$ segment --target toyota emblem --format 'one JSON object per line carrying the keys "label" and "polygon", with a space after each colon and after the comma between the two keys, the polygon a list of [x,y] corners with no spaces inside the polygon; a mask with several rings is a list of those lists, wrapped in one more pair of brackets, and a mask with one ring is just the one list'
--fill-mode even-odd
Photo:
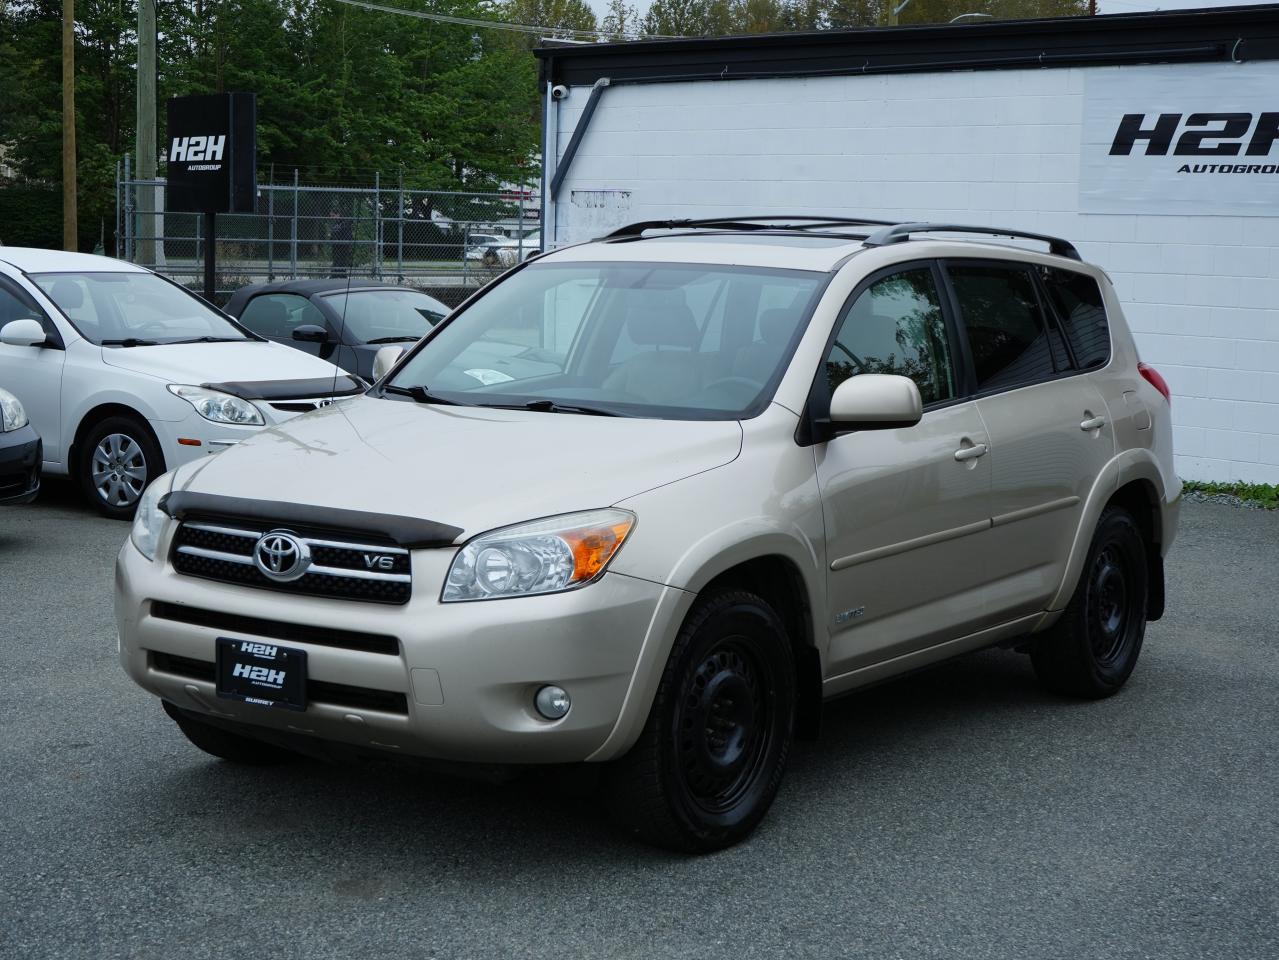
{"label": "toyota emblem", "polygon": [[305,574],[311,563],[311,555],[308,546],[289,531],[269,531],[260,537],[254,547],[254,560],[257,567],[267,578],[281,583],[294,581]]}

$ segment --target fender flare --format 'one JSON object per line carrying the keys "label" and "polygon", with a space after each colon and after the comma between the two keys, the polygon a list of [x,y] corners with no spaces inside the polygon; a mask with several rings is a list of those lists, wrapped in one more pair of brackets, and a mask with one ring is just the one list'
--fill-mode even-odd
{"label": "fender flare", "polygon": [[677,561],[665,580],[667,588],[650,622],[618,719],[604,741],[586,760],[591,761],[607,760],[623,755],[638,739],[648,715],[678,630],[702,591],[719,576],[746,562],[774,556],[790,562],[799,574],[812,616],[812,637],[793,638],[802,645],[814,648],[823,664],[827,656],[821,626],[825,619],[824,551],[797,531],[787,531],[757,516],[721,527],[693,544]]}
{"label": "fender flare", "polygon": [[[1151,485],[1160,509],[1167,501],[1167,494],[1160,466],[1150,451],[1143,449],[1130,449],[1120,453],[1110,460],[1098,475],[1089,493],[1074,538],[1061,583],[1046,609],[1048,614],[1054,614],[1065,608],[1074,592],[1092,542],[1093,535],[1104,509],[1119,489],[1134,481],[1144,481]],[[1157,523],[1153,532],[1157,538],[1163,535]]]}

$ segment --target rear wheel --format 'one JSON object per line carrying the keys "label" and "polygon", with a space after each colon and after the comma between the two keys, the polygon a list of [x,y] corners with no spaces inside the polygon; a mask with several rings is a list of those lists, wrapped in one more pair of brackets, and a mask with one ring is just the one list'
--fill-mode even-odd
{"label": "rear wheel", "polygon": [[294,754],[275,746],[237,734],[201,721],[165,702],[164,709],[190,742],[203,751],[218,758],[243,765],[262,766],[276,765],[289,762],[295,758]]}
{"label": "rear wheel", "polygon": [[80,484],[85,494],[105,516],[125,520],[131,519],[141,496],[149,482],[164,472],[163,457],[149,430],[140,420],[127,416],[115,416],[104,420],[89,431],[79,453],[78,471]]}
{"label": "rear wheel", "polygon": [[711,595],[698,602],[676,639],[643,733],[632,751],[611,766],[606,779],[611,809],[622,826],[654,844],[683,852],[707,852],[728,846],[747,836],[765,815],[780,784],[793,733],[796,694],[793,664],[785,631],[775,611],[761,598],[741,590]]}
{"label": "rear wheel", "polygon": [[1108,507],[1101,516],[1074,595],[1058,622],[1035,641],[1031,651],[1034,668],[1041,682],[1052,690],[1070,695],[1095,699],[1112,695],[1122,687],[1136,665],[1144,637],[1148,602],[1148,580],[1147,545],[1133,517],[1121,507]]}

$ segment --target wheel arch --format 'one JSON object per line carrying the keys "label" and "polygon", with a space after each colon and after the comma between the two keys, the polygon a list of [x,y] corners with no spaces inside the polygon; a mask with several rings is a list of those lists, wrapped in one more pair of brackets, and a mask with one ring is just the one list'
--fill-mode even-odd
{"label": "wheel arch", "polygon": [[135,408],[123,403],[111,401],[99,403],[88,410],[81,416],[68,449],[67,462],[68,471],[71,477],[75,479],[85,439],[94,428],[105,420],[115,416],[127,417],[136,420],[147,432],[159,453],[161,459],[160,468],[156,475],[163,473],[166,466],[163,447],[158,436],[146,416]]}
{"label": "wheel arch", "polygon": [[738,562],[717,574],[699,591],[699,595],[737,588],[753,593],[770,604],[780,616],[785,627],[795,669],[797,690],[796,735],[804,739],[816,739],[820,724],[823,670],[821,656],[815,642],[813,604],[799,568],[792,558],[773,552]]}
{"label": "wheel arch", "polygon": [[1111,505],[1121,505],[1134,516],[1146,541],[1150,590],[1147,611],[1147,620],[1157,620],[1162,616],[1164,605],[1163,558],[1175,529],[1177,490],[1170,497],[1159,465],[1148,450],[1129,450],[1112,459],[1100,473],[1090,493],[1077,528],[1063,579],[1047,610],[1054,613],[1065,608],[1076,588],[1097,525],[1104,510]]}

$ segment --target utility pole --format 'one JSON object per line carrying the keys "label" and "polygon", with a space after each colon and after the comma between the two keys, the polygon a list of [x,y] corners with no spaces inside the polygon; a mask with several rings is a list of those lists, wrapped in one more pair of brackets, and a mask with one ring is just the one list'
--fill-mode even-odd
{"label": "utility pole", "polygon": [[62,95],[63,117],[62,121],[63,137],[62,145],[63,225],[63,245],[65,250],[72,251],[78,250],[76,147],[74,36],[74,0],[63,0],[62,45]]}
{"label": "utility pole", "polygon": [[[156,177],[157,148],[156,143],[156,21],[155,0],[138,0],[137,102],[136,109],[137,122],[136,139],[137,177],[139,181],[153,181]],[[157,191],[152,185],[144,185],[136,193],[140,225],[139,236],[138,261],[148,266],[156,267],[156,240],[158,217],[153,215],[157,207]]]}

